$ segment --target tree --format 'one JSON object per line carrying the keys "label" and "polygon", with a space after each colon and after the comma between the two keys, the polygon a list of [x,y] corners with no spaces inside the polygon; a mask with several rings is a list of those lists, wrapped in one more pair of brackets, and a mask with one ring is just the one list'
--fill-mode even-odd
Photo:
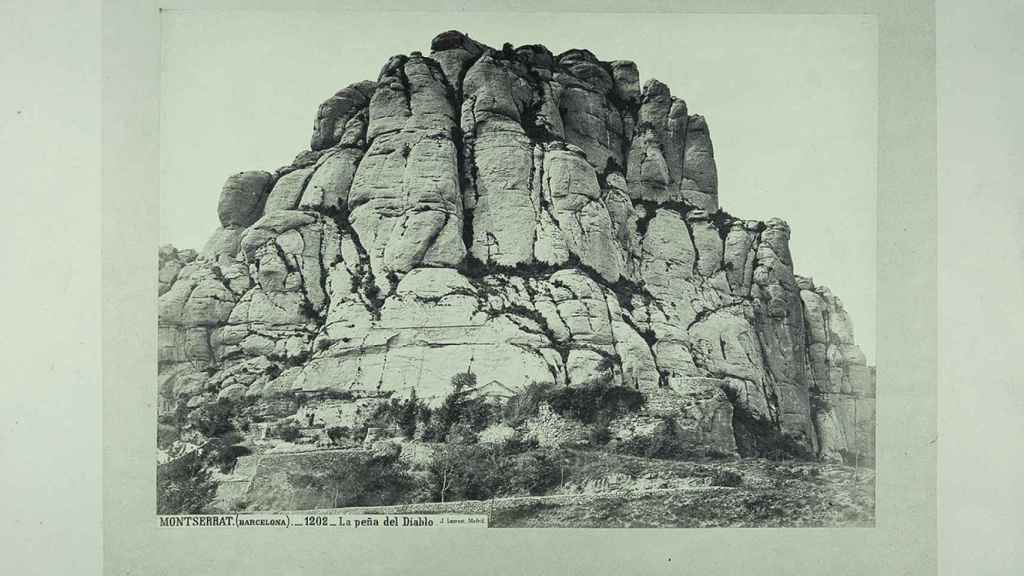
{"label": "tree", "polygon": [[349,437],[351,432],[347,426],[334,426],[327,429],[326,433],[329,439],[335,444],[339,445],[343,444],[345,439]]}
{"label": "tree", "polygon": [[477,385],[477,379],[475,374],[467,371],[455,374],[451,379],[451,384],[453,387],[453,394],[458,395],[473,390]]}
{"label": "tree", "polygon": [[402,407],[399,417],[398,425],[403,435],[407,438],[412,438],[415,434],[418,414],[420,409],[420,403],[417,397],[415,388],[413,388],[409,397]]}
{"label": "tree", "polygon": [[475,390],[477,382],[475,374],[468,372],[454,374],[451,380],[452,390],[434,414],[432,420],[432,430],[430,434],[436,440],[445,441],[448,437],[450,432],[457,427],[460,432],[460,436],[466,439],[487,426],[490,422],[492,414],[492,408],[484,398],[470,396],[470,393]]}
{"label": "tree", "polygon": [[442,503],[445,502],[446,495],[453,485],[455,480],[458,466],[458,455],[456,449],[451,446],[445,445],[444,447],[435,451],[429,467],[429,472],[433,481],[434,487]]}
{"label": "tree", "polygon": [[207,456],[206,460],[219,468],[221,472],[228,473],[234,466],[239,457],[251,455],[252,451],[244,445],[245,439],[240,433],[233,431],[209,439],[204,446]]}

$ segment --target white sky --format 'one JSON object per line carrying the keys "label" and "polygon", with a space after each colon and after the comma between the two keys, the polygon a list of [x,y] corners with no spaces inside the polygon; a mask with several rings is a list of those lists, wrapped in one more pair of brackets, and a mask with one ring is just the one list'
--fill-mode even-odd
{"label": "white sky", "polygon": [[441,31],[457,29],[488,45],[540,43],[556,54],[570,48],[587,48],[602,60],[629,59],[637,63],[642,81],[657,77],[688,103],[689,112],[707,117],[718,167],[720,205],[734,216],[749,219],[784,218],[792,227],[791,249],[797,273],[829,286],[845,305],[853,320],[857,340],[872,364],[875,357],[876,248],[877,32],[874,18],[863,16],[700,15],[694,14],[599,14],[264,12],[162,12],[163,54],[161,109],[160,243],[200,249],[218,224],[216,207],[221,186],[228,175],[242,170],[273,169],[288,164],[297,153],[307,148],[317,106],[340,88],[358,80],[375,79],[389,55],[419,51],[429,55],[430,40]]}

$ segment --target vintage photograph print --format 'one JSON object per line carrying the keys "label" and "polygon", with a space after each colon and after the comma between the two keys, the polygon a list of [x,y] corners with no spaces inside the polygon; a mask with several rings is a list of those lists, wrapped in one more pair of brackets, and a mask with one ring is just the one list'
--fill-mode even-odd
{"label": "vintage photograph print", "polygon": [[173,11],[162,13],[161,148],[157,401],[156,515],[257,514],[390,515],[423,524],[440,515],[484,516],[488,527],[648,528],[873,526],[875,522],[875,322],[877,94],[877,28],[872,18],[854,16],[273,13]]}

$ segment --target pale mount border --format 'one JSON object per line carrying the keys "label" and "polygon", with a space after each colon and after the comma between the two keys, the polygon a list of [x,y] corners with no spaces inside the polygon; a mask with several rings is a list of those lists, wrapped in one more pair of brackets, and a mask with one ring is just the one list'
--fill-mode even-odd
{"label": "pale mount border", "polygon": [[689,1],[519,0],[515,3],[377,0],[372,12],[427,11],[606,12],[664,12],[874,15],[879,30],[878,205],[877,499],[875,528],[843,529],[510,529],[475,531],[346,532],[253,530],[160,530],[155,519],[155,477],[156,265],[159,165],[160,10],[369,10],[353,1],[205,1],[108,0],[104,2],[102,56],[103,300],[104,556],[106,574],[332,573],[341,568],[362,574],[412,572],[417,574],[544,573],[576,574],[681,572],[724,574],[759,572],[774,574],[933,574],[936,570],[936,219],[936,131],[934,6],[929,0],[854,0],[822,2],[807,0],[693,0]]}

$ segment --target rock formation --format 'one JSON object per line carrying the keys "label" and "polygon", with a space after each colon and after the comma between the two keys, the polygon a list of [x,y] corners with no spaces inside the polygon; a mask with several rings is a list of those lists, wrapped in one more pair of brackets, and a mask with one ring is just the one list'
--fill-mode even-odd
{"label": "rock formation", "polygon": [[[319,106],[309,147],[290,164],[273,172],[243,172],[227,178],[217,206],[221,224],[200,253],[160,248],[159,355],[162,396],[194,406],[217,396],[270,399],[283,392],[403,395],[415,387],[419,398],[439,402],[453,373],[469,370],[511,388],[538,381],[577,387],[601,375],[642,392],[648,401],[642,418],[672,418],[689,443],[720,453],[763,454],[780,440],[825,460],[873,459],[874,374],[854,342],[849,318],[831,291],[795,274],[786,222],[738,219],[719,209],[716,168],[708,123],[656,79],[642,83],[634,62],[600,60],[585,49],[555,55],[539,45],[493,49],[452,30],[434,38],[429,57],[417,52],[390,58],[376,79],[345,87]],[[639,421],[615,425],[630,434],[655,424]]]}

